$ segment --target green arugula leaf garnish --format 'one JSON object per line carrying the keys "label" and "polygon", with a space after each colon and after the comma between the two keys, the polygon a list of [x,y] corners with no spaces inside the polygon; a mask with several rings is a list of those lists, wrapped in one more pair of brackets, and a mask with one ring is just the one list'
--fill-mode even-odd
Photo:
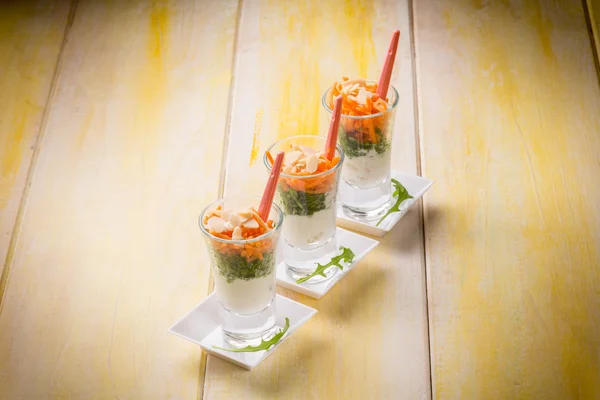
{"label": "green arugula leaf garnish", "polygon": [[344,267],[340,264],[341,260],[347,263],[352,263],[355,255],[351,249],[341,246],[340,249],[342,252],[341,254],[332,258],[330,262],[324,265],[317,263],[317,268],[310,275],[300,278],[295,282],[299,284],[307,281],[315,276],[320,275],[326,278],[325,270],[332,266],[338,266],[342,271]]}
{"label": "green arugula leaf garnish", "polygon": [[278,343],[288,330],[290,325],[289,318],[285,317],[285,327],[282,329],[270,339],[267,341],[261,340],[260,344],[256,346],[247,346],[243,348],[237,349],[231,349],[219,347],[213,345],[212,347],[216,349],[232,352],[238,352],[236,353],[245,352],[253,352],[264,351],[268,350],[273,346]]}
{"label": "green arugula leaf garnish", "polygon": [[393,193],[393,197],[397,198],[395,203],[377,223],[376,226],[379,226],[381,222],[391,214],[395,212],[400,212],[400,208],[399,208],[403,201],[414,198],[408,193],[407,189],[396,180],[392,178],[391,180],[393,185],[395,189]]}

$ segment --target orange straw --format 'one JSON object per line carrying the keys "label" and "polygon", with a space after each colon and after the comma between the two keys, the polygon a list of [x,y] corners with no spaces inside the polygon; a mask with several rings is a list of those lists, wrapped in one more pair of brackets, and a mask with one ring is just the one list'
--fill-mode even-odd
{"label": "orange straw", "polygon": [[379,97],[385,100],[387,95],[388,89],[390,84],[391,76],[394,64],[397,49],[400,35],[400,30],[395,30],[392,37],[386,58],[383,69],[380,76],[377,89],[377,93]]}
{"label": "orange straw", "polygon": [[340,122],[340,118],[342,107],[342,102],[343,98],[341,95],[336,97],[332,114],[330,122],[329,129],[325,149],[325,156],[328,160],[332,160],[335,154],[335,152],[338,134],[338,130]]}
{"label": "orange straw", "polygon": [[284,156],[284,152],[279,152],[276,157],[274,164],[273,162],[271,173],[268,180],[259,206],[258,213],[263,221],[267,221],[273,200],[279,177]]}

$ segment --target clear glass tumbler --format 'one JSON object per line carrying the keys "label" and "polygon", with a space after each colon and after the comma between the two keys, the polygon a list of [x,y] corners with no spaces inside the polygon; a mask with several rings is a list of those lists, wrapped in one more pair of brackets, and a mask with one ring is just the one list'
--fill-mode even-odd
{"label": "clear glass tumbler", "polygon": [[234,210],[252,207],[258,209],[261,198],[252,196],[238,196],[220,199],[206,207],[200,215],[199,224],[205,238],[212,268],[216,294],[221,305],[220,316],[225,339],[234,346],[243,346],[256,344],[272,335],[275,327],[276,263],[278,239],[283,223],[283,213],[277,205],[273,204],[268,218],[274,222],[274,228],[261,236],[245,240],[232,240],[213,235],[204,227],[207,214],[220,206],[224,210]]}
{"label": "clear glass tumbler", "polygon": [[[349,216],[356,219],[374,220],[380,217],[390,205],[392,198],[391,175],[391,150],[395,117],[399,98],[396,89],[390,85],[388,92],[388,100],[389,108],[384,112],[370,115],[358,116],[342,114],[340,118],[338,141],[346,156],[342,172],[343,182],[340,186],[340,199],[344,212]],[[322,103],[327,113],[332,114],[330,88],[323,94]],[[363,80],[370,85],[376,81]]]}
{"label": "clear glass tumbler", "polygon": [[[279,179],[275,200],[285,214],[285,220],[283,226],[283,237],[286,244],[284,260],[293,277],[299,277],[307,275],[315,269],[315,265],[310,261],[315,259],[328,248],[327,244],[332,242],[336,231],[336,219],[337,197],[341,167],[344,161],[344,152],[337,144],[335,157],[339,157],[338,163],[332,168],[326,171],[305,176],[289,175],[282,172]],[[299,135],[280,140],[269,147],[268,151],[273,155],[283,151],[287,153],[292,150],[292,146],[307,146],[319,152],[324,150],[326,138],[312,135]],[[265,154],[264,163],[270,173],[272,166]]]}

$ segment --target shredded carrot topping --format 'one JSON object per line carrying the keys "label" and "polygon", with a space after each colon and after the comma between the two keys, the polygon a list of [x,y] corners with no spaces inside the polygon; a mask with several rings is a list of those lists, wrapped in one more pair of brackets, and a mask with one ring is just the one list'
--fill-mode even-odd
{"label": "shredded carrot topping", "polygon": [[375,130],[386,131],[386,127],[389,122],[387,114],[379,115],[372,118],[343,118],[346,116],[367,116],[376,114],[385,113],[390,107],[388,98],[382,99],[376,94],[378,83],[369,84],[363,79],[353,79],[351,80],[343,76],[341,82],[335,82],[327,94],[326,103],[332,110],[335,97],[342,95],[343,100],[342,103],[342,114],[340,125],[346,134],[352,139],[360,143],[370,143],[377,144],[380,140]]}
{"label": "shredded carrot topping", "polygon": [[331,89],[328,93],[326,101],[329,107],[333,110],[333,99],[340,95],[343,97],[342,108],[342,115],[359,116],[370,115],[384,112],[389,108],[388,99],[382,99],[376,94],[378,83],[371,84],[367,84],[366,80],[362,79],[356,79],[350,80],[346,77],[342,77],[342,82],[334,82]]}
{"label": "shredded carrot topping", "polygon": [[[255,210],[251,209],[252,213],[251,217],[247,218],[245,222],[253,218],[259,226],[256,228],[247,227],[242,223],[239,227],[241,238],[234,239],[234,229],[227,229],[227,227],[220,232],[210,229],[210,225],[209,220],[214,217],[222,219],[221,206],[219,206],[214,210],[209,212],[204,216],[203,221],[209,233],[215,237],[227,240],[248,240],[256,238],[263,235],[274,228],[274,220],[263,221]],[[235,243],[225,243],[214,240],[212,242],[212,247],[221,253],[228,255],[240,254],[249,262],[258,259],[263,260],[263,253],[273,251],[273,244],[271,238],[267,238],[254,242],[241,244]]]}
{"label": "shredded carrot topping", "polygon": [[[282,169],[283,174],[295,177],[280,177],[280,183],[285,191],[288,187],[295,190],[310,193],[326,193],[332,190],[332,186],[336,181],[336,176],[337,172],[326,174],[325,172],[334,168],[340,162],[340,157],[336,156],[331,160],[327,159],[323,152],[319,152],[306,146],[297,146],[291,145],[289,153],[296,152],[296,156],[291,161],[288,157],[284,158]],[[270,155],[267,151],[267,159],[271,159]],[[321,174],[320,176],[311,177],[311,176]]]}

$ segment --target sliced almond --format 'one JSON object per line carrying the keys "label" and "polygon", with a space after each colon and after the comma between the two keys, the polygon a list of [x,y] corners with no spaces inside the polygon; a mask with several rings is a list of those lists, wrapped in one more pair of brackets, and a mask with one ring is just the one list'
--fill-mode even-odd
{"label": "sliced almond", "polygon": [[249,229],[255,229],[259,228],[260,225],[259,224],[255,219],[254,217],[250,217],[242,223],[242,227],[243,226]]}
{"label": "sliced almond", "polygon": [[252,211],[250,208],[246,208],[244,209],[240,209],[238,212],[239,216],[243,218],[244,219],[246,219],[252,216]]}
{"label": "sliced almond", "polygon": [[229,219],[230,212],[227,210],[220,210],[220,214],[219,215],[222,219],[227,220]]}
{"label": "sliced almond", "polygon": [[230,215],[229,221],[233,227],[236,227],[240,226],[243,220],[238,214],[234,214]]}
{"label": "sliced almond", "polygon": [[288,175],[292,173],[293,166],[289,165],[283,168],[282,173],[286,174]]}
{"label": "sliced almond", "polygon": [[225,229],[225,223],[226,221],[219,217],[212,217],[207,221],[207,225],[209,229],[217,233],[222,233]]}
{"label": "sliced almond", "polygon": [[365,105],[366,103],[367,97],[367,93],[368,93],[364,88],[360,88],[356,97],[356,99],[359,104]]}
{"label": "sliced almond", "polygon": [[232,239],[235,240],[241,240],[243,239],[241,226],[240,228],[239,226],[233,230]]}
{"label": "sliced almond", "polygon": [[293,164],[302,156],[302,152],[298,150],[294,150],[285,154],[284,159],[284,163],[288,165],[292,165]]}
{"label": "sliced almond", "polygon": [[319,159],[317,155],[313,154],[306,158],[306,171],[309,173],[313,173],[317,170]]}

